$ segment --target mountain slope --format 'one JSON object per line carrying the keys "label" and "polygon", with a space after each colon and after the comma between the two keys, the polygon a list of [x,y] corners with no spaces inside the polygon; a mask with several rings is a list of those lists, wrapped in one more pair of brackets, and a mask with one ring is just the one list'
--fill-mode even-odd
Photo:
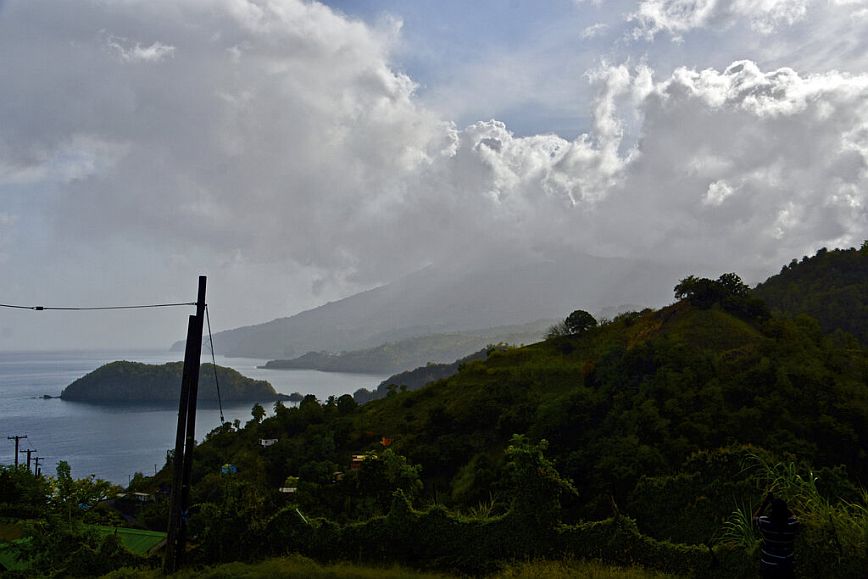
{"label": "mountain slope", "polygon": [[[547,261],[529,260],[489,259],[465,266],[429,267],[392,283],[285,318],[214,334],[215,350],[224,355],[272,358],[291,358],[313,350],[335,352],[375,347],[387,342],[435,333],[460,332],[562,317],[564,313],[580,308],[592,311],[621,304],[661,305],[669,300],[672,282],[683,272],[653,264],[624,259],[600,258],[583,255],[554,256]],[[180,341],[173,348],[182,348]]]}
{"label": "mountain slope", "polygon": [[391,374],[416,368],[430,364],[447,364],[493,344],[504,343],[516,345],[530,344],[541,340],[555,320],[543,320],[524,325],[499,327],[483,331],[428,335],[388,343],[372,348],[334,354],[326,352],[310,352],[296,359],[270,361],[263,367],[271,369],[311,369],[326,371],[358,373]]}
{"label": "mountain slope", "polygon": [[777,275],[771,277],[756,287],[754,292],[771,307],[791,316],[805,313],[817,319],[824,331],[830,332],[838,328],[853,334],[864,344],[868,344],[868,240],[859,248],[827,250],[822,248],[814,257],[805,257],[799,262],[794,260]]}
{"label": "mountain slope", "polygon": [[[347,468],[352,454],[380,449],[381,440],[390,439],[392,449],[420,466],[427,488],[436,490],[438,500],[467,508],[489,499],[509,475],[504,470],[503,451],[514,433],[550,441],[548,452],[580,492],[569,508],[580,517],[609,516],[612,501],[625,505],[642,477],[671,476],[695,452],[742,444],[756,445],[788,460],[827,469],[843,464],[854,481],[868,479],[868,349],[842,347],[833,336],[823,336],[814,320],[736,316],[715,303],[703,308],[684,300],[666,308],[626,314],[580,335],[555,338],[531,346],[494,351],[486,359],[463,364],[457,374],[414,391],[399,392],[356,408],[349,395],[320,404],[310,396],[296,408],[279,409],[274,416],[237,433],[227,432],[219,447],[202,444],[200,472],[212,472],[231,455],[278,487],[287,476],[300,476],[309,483],[310,500],[303,505],[305,512],[328,514],[330,474]],[[258,438],[280,438],[282,442],[257,460],[249,455]],[[731,512],[731,504],[716,507]]]}

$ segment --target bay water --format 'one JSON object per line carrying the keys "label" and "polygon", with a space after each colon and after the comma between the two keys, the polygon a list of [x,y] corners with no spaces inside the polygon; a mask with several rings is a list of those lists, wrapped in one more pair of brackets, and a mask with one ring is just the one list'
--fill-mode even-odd
{"label": "bay water", "polygon": [[[183,360],[183,353],[146,351],[136,352],[89,351],[85,352],[0,352],[0,464],[12,464],[14,460],[14,441],[6,437],[26,435],[20,442],[20,450],[35,449],[33,456],[39,456],[43,474],[53,474],[58,460],[65,460],[70,464],[73,476],[79,478],[91,475],[125,486],[136,471],[151,474],[165,464],[167,450],[174,447],[178,411],[177,406],[103,405],[43,398],[44,395],[58,397],[63,388],[78,378],[111,361],[122,360],[159,364]],[[273,370],[258,368],[265,360],[216,356],[216,364],[233,368],[247,377],[269,381],[279,393],[313,394],[320,400],[352,392],[361,387],[372,389],[387,377],[363,374],[329,373],[310,370]],[[221,424],[217,407],[203,407],[200,403],[197,415],[196,440],[200,442],[207,433]],[[227,421],[238,419],[243,423],[251,419],[251,403],[224,405],[224,416]],[[272,404],[262,403],[271,415]],[[202,362],[210,362],[210,357],[203,354]],[[26,462],[26,455],[20,454],[19,461]]]}

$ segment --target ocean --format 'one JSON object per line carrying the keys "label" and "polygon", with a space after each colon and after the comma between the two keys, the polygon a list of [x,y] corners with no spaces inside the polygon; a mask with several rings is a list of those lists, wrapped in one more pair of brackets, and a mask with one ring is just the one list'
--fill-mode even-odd
{"label": "ocean", "polygon": [[[39,456],[43,474],[53,474],[58,460],[65,460],[70,464],[73,476],[79,478],[91,475],[125,486],[136,471],[151,475],[165,464],[167,450],[173,448],[177,423],[177,407],[105,406],[43,398],[44,395],[58,396],[64,387],[76,379],[111,361],[124,360],[155,364],[182,360],[184,354],[169,352],[0,352],[0,464],[14,463],[14,442],[7,437],[26,435],[20,442],[20,450],[34,449],[33,456]],[[362,374],[328,373],[309,370],[269,370],[256,368],[266,360],[216,356],[216,364],[234,368],[246,376],[269,381],[279,393],[313,394],[323,401],[329,396],[350,393],[361,387],[372,389],[387,377]],[[220,425],[218,409],[200,406],[197,415],[196,441],[201,441],[208,432]],[[239,418],[243,423],[251,419],[251,403],[224,405],[224,416],[228,422]],[[210,357],[203,353],[202,362],[210,362]],[[26,462],[26,455],[20,454],[19,461]],[[272,406],[263,404],[270,414]]]}

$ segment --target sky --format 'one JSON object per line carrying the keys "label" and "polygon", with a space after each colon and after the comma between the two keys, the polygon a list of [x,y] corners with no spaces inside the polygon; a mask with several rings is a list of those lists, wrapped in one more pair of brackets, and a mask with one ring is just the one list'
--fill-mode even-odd
{"label": "sky", "polygon": [[[736,271],[752,284],[776,272],[786,262],[824,247],[858,246],[868,235],[868,0],[652,0],[452,1],[347,0],[322,3],[296,0],[0,0],[0,304],[90,306],[193,300],[199,273],[209,276],[208,300],[215,331],[284,317],[468,253],[509,252],[540,257],[562,251],[705,265],[712,271]],[[0,310],[0,350],[166,347],[185,333],[185,315],[180,310],[93,314]]]}

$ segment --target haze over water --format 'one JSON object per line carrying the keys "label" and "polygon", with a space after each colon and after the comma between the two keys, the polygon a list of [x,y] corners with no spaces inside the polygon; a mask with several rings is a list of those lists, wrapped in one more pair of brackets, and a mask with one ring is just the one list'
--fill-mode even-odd
{"label": "haze over water", "polygon": [[[43,395],[57,396],[67,384],[110,361],[125,360],[159,364],[182,359],[182,354],[163,352],[0,352],[0,441],[7,443],[0,451],[0,463],[13,463],[14,445],[5,437],[25,434],[29,437],[21,441],[21,449],[33,448],[42,459],[42,473],[53,474],[57,461],[66,459],[71,465],[73,476],[82,477],[92,474],[119,484],[127,484],[129,476],[138,471],[150,474],[164,465],[167,450],[173,447],[177,420],[177,406],[103,406],[57,399],[42,399]],[[216,356],[218,364],[234,368],[246,376],[269,381],[278,392],[312,394],[324,401],[328,396],[350,393],[361,387],[373,388],[386,377],[379,376],[322,372],[303,370],[268,370],[255,368],[265,360]],[[218,408],[200,406],[197,416],[196,440],[200,442],[208,432],[220,425]],[[224,405],[224,416],[228,422],[239,418],[243,423],[250,419],[251,403]],[[26,462],[26,456],[22,454],[19,459]]]}

